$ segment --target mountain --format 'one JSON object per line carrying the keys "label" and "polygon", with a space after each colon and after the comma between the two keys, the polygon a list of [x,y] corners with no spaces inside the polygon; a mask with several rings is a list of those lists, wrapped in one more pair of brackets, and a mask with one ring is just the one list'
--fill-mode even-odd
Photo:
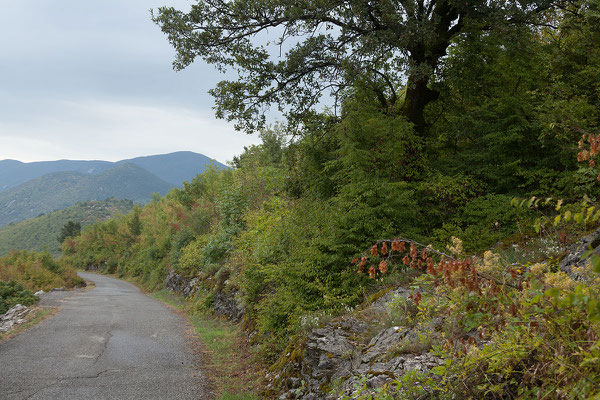
{"label": "mountain", "polygon": [[113,167],[115,163],[104,161],[83,161],[63,160],[25,163],[14,160],[0,160],[0,192],[19,185],[28,181],[50,173],[67,171],[83,173],[97,173]]}
{"label": "mountain", "polygon": [[112,198],[102,201],[92,201],[82,202],[68,208],[15,223],[0,229],[0,258],[13,250],[21,250],[40,251],[47,250],[53,254],[60,254],[60,246],[57,239],[64,224],[70,221],[78,222],[83,226],[121,214],[125,214],[133,210],[133,202],[129,200],[121,200]]}
{"label": "mountain", "polygon": [[143,168],[164,180],[177,186],[181,186],[184,181],[190,181],[198,174],[204,171],[211,164],[218,168],[223,169],[229,168],[228,167],[204,155],[188,151],[182,151],[167,154],[139,157],[121,161],[117,163],[131,163],[139,166]]}
{"label": "mountain", "polygon": [[186,151],[141,157],[115,162],[96,160],[91,161],[75,160],[65,160],[24,163],[16,160],[0,160],[0,192],[17,186],[50,173],[61,172],[76,172],[86,174],[96,174],[126,163],[133,164],[145,169],[165,181],[175,186],[181,186],[183,181],[189,181],[196,175],[202,172],[208,164],[212,163],[219,168],[226,168],[228,167],[202,154]]}
{"label": "mountain", "polygon": [[112,197],[131,200],[135,202],[143,203],[148,201],[153,193],[165,194],[176,185],[167,182],[137,165],[129,163],[123,163],[95,174],[76,172],[56,172],[44,175],[13,188],[0,192],[0,227],[45,213],[66,208],[80,201],[95,200],[100,200]]}

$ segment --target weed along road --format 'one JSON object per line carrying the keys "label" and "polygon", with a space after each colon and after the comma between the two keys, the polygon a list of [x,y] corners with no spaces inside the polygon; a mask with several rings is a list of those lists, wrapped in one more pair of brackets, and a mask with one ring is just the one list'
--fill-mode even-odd
{"label": "weed along road", "polygon": [[210,399],[205,378],[198,367],[191,343],[185,336],[187,325],[185,319],[174,313],[162,303],[141,293],[134,285],[108,277],[92,274],[80,273],[81,277],[96,282],[96,287],[89,291],[70,296],[64,299],[59,313],[15,337],[0,344],[0,399]]}

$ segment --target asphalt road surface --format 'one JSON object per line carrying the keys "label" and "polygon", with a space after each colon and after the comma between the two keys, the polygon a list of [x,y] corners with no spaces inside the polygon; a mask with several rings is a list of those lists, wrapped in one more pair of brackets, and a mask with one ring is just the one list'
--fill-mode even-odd
{"label": "asphalt road surface", "polygon": [[96,282],[96,287],[89,291],[68,296],[63,299],[59,313],[11,339],[0,344],[0,399],[210,399],[205,379],[198,367],[197,358],[193,352],[191,340],[186,338],[185,333],[189,326],[184,318],[174,313],[159,301],[143,294],[134,286],[128,283],[100,275],[80,273],[81,277]]}

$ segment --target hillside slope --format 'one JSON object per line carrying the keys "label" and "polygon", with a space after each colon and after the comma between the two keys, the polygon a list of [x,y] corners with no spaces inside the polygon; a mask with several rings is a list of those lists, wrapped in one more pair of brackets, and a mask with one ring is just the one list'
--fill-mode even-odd
{"label": "hillside slope", "polygon": [[175,186],[166,182],[140,167],[132,164],[123,164],[97,174],[87,174],[75,172],[59,172],[48,174],[6,191],[0,192],[0,227],[45,213],[66,208],[78,202],[90,200],[101,200],[113,197],[130,200],[140,203],[147,202],[153,193],[159,193],[164,194]]}
{"label": "hillside slope", "polygon": [[102,201],[90,201],[82,202],[68,208],[15,223],[0,229],[0,257],[7,254],[13,250],[41,251],[46,250],[54,254],[60,254],[60,246],[57,239],[61,231],[62,226],[69,221],[78,222],[83,226],[111,218],[117,215],[127,213],[133,209],[133,202],[129,200],[109,199]]}

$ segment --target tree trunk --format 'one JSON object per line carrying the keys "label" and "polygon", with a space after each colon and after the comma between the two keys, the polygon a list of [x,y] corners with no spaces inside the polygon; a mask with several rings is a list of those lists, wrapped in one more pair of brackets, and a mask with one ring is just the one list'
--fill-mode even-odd
{"label": "tree trunk", "polygon": [[435,100],[439,97],[439,92],[431,89],[428,86],[429,77],[416,77],[412,74],[408,79],[406,93],[401,112],[408,120],[414,124],[415,131],[421,135],[423,135],[427,127],[424,112],[426,105]]}

